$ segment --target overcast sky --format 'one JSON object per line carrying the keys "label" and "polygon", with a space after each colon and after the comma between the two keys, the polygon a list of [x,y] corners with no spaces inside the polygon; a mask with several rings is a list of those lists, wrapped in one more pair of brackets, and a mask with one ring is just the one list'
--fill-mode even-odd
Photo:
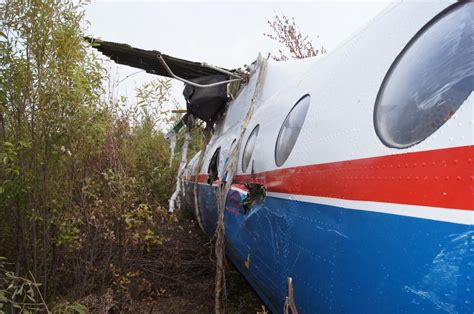
{"label": "overcast sky", "polygon": [[[106,40],[126,43],[139,48],[159,50],[163,53],[190,60],[204,62],[227,68],[240,67],[253,61],[260,52],[265,55],[269,52],[276,52],[280,46],[262,34],[271,31],[266,21],[276,14],[284,14],[289,17],[293,17],[303,33],[311,38],[316,47],[324,46],[328,51],[335,49],[338,45],[367,23],[388,5],[388,1],[377,1],[367,2],[351,1],[337,2],[333,1],[321,2],[213,2],[191,1],[186,2],[128,1],[93,1],[86,8],[86,18],[90,23],[87,34]],[[150,79],[151,75],[139,73],[128,78],[119,85],[119,94],[134,97],[134,87]],[[173,96],[184,106],[184,100],[180,95],[183,83],[178,82],[173,89]],[[117,66],[118,75],[122,78],[138,70],[123,66]]]}

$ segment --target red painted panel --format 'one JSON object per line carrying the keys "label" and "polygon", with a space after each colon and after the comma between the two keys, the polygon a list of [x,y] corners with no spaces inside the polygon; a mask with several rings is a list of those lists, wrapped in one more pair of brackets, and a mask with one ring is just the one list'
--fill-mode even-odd
{"label": "red painted panel", "polygon": [[[418,205],[459,209],[474,210],[474,146],[466,146],[452,148],[369,158],[281,169],[256,174],[252,180],[265,185],[268,191],[300,195],[327,197],[343,199]],[[234,178],[238,182],[245,182],[250,179],[250,175],[241,175]]]}

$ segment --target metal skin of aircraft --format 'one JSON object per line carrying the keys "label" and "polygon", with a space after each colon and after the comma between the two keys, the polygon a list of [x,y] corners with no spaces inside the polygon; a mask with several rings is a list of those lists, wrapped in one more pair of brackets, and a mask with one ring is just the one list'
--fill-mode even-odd
{"label": "metal skin of aircraft", "polygon": [[[251,67],[248,80],[218,118],[209,120],[215,127],[206,149],[188,162],[180,177],[182,207],[193,212],[201,227],[210,237],[214,237],[218,220],[218,196],[230,182],[224,209],[225,247],[227,256],[253,287],[272,312],[323,313],[474,313],[474,245],[474,2],[433,1],[392,4],[359,32],[330,53],[313,58],[280,62],[267,61],[260,57]],[[229,80],[217,84],[235,81],[236,71],[213,67],[115,43],[86,38],[97,49],[119,63],[141,68],[151,73],[173,77],[192,84],[191,80],[224,73]],[[213,112],[201,99],[200,106],[188,107],[188,112],[207,117]],[[186,93],[192,99],[194,90],[190,88]],[[230,176],[229,165],[235,165]]]}
{"label": "metal skin of aircraft", "polygon": [[[294,302],[299,313],[473,313],[474,245],[474,171],[473,124],[474,52],[473,35],[474,3],[437,2],[393,4],[337,49],[320,57],[284,62],[268,62],[262,89],[257,98],[255,110],[246,128],[238,157],[237,171],[225,205],[226,254],[254,288],[272,313],[282,312],[288,295],[288,278],[292,279]],[[184,206],[193,211],[205,231],[212,237],[216,229],[217,217],[216,193],[220,180],[208,183],[210,166],[213,156],[218,178],[222,178],[231,147],[239,137],[242,121],[252,101],[257,82],[255,73],[216,123],[215,132],[206,149],[201,168],[197,171],[199,153],[190,161],[181,176]],[[264,187],[267,196],[246,208],[241,204],[248,196],[248,182]],[[197,207],[194,193],[197,182]]]}

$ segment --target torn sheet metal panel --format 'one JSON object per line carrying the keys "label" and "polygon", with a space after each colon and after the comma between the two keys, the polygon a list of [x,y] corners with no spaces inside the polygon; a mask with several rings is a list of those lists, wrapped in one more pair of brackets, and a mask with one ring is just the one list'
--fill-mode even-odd
{"label": "torn sheet metal panel", "polygon": [[[229,82],[240,82],[241,78],[237,71],[220,68],[203,63],[194,62],[165,55],[158,51],[135,48],[127,44],[104,41],[95,38],[85,37],[85,39],[91,43],[93,47],[116,62],[116,63],[142,69],[149,73],[172,78],[177,79],[185,83],[183,94],[186,100],[187,108],[188,112],[201,119],[207,122],[214,122],[218,117],[218,115],[223,109],[228,100],[228,93],[227,86]],[[230,76],[235,77],[229,80]]]}
{"label": "torn sheet metal panel", "polygon": [[[159,61],[158,56],[162,56],[168,66],[172,69],[173,73],[187,80],[194,79],[205,76],[216,75],[221,75],[222,71],[219,71],[220,68],[215,69],[198,62],[194,62],[166,55],[156,50],[147,50],[133,47],[127,44],[100,40],[95,38],[85,37],[86,40],[92,43],[93,47],[117,63],[145,70],[148,73],[168,77],[172,77]],[[222,68],[224,71],[231,72],[233,71]]]}

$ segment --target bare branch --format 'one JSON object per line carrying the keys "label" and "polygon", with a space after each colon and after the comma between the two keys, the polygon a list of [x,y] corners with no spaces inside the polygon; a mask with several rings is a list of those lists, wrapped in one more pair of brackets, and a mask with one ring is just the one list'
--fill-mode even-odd
{"label": "bare branch", "polygon": [[283,45],[288,50],[289,56],[280,49],[278,51],[278,55],[269,55],[276,61],[286,61],[291,57],[295,59],[302,59],[310,57],[313,57],[326,52],[325,48],[321,45],[321,49],[316,49],[309,37],[302,34],[293,17],[291,19],[282,14],[282,16],[276,15],[273,19],[266,21],[272,30],[272,33],[264,33],[265,36]]}

